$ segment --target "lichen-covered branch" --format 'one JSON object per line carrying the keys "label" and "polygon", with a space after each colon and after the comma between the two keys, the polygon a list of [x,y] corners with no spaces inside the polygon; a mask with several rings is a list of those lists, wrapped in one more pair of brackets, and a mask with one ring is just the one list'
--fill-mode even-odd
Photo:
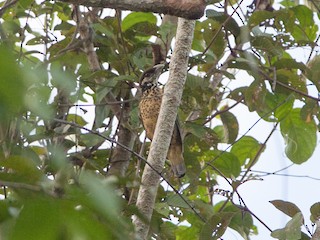
{"label": "lichen-covered branch", "polygon": [[125,10],[137,11],[146,12],[152,12],[166,14],[184,18],[189,19],[198,19],[202,17],[206,6],[205,0],[61,0],[61,1],[77,5],[82,5],[90,7],[111,8]]}
{"label": "lichen-covered branch", "polygon": [[[177,109],[181,100],[183,89],[187,74],[188,60],[189,53],[193,37],[194,25],[196,22],[180,18],[179,17],[175,45],[170,67],[169,79],[165,88],[160,111],[155,132],[148,157],[147,161],[160,173],[163,169],[166,156],[169,146],[177,114]],[[160,176],[146,164],[143,174],[137,200],[137,206],[141,213],[150,221],[152,214],[155,202],[156,195],[159,184]],[[133,221],[136,229],[136,234],[138,239],[146,239],[149,227],[146,223],[139,218],[135,217]]]}

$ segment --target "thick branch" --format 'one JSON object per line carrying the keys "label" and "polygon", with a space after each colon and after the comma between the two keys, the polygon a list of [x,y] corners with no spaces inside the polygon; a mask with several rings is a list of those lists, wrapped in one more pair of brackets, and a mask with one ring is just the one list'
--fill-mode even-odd
{"label": "thick branch", "polygon": [[[119,143],[124,145],[130,149],[132,149],[136,138],[136,134],[130,130],[127,126],[128,125],[129,113],[131,110],[130,102],[128,102],[123,104],[123,108],[119,105],[109,105],[113,113],[118,119],[120,121],[120,125],[118,135],[118,139]],[[88,18],[82,18],[79,14],[78,18],[80,23],[79,26],[80,36],[83,41],[83,46],[86,53],[90,68],[93,72],[98,71],[102,69],[98,57],[96,53],[92,39],[92,31],[89,26]],[[129,164],[131,153],[117,145],[113,153],[112,157],[110,161],[111,164],[108,173],[109,176],[112,175],[124,176]],[[105,96],[104,101],[107,102],[116,102],[116,98],[111,91]],[[106,78],[100,77],[95,79],[95,82],[100,83],[106,81]]]}
{"label": "thick branch", "polygon": [[82,5],[90,7],[95,7],[110,8],[126,10],[146,12],[152,12],[166,14],[181,17],[188,19],[198,19],[202,17],[206,6],[205,0],[61,0],[61,1],[78,5]]}
{"label": "thick branch", "polygon": [[[92,30],[89,25],[90,24],[87,19],[80,16],[80,13],[78,17],[79,24],[79,28],[80,36],[81,40],[83,40],[83,47],[86,54],[89,65],[92,72],[98,71],[102,69],[98,57],[94,48],[93,39],[92,34],[93,34]],[[121,118],[121,109],[120,105],[111,105],[110,107],[114,115],[119,119]],[[115,97],[112,92],[109,92],[106,96],[104,100],[106,102],[115,102],[117,101]],[[98,83],[101,83],[106,81],[107,80],[102,77],[97,78],[93,80]]]}
{"label": "thick branch", "polygon": [[[187,77],[188,57],[193,37],[194,26],[195,22],[179,18],[174,50],[170,67],[169,79],[165,88],[160,111],[155,132],[148,157],[147,161],[158,171],[161,172],[164,166],[166,156],[170,143],[172,133],[177,114],[177,109],[180,103],[184,84]],[[144,170],[137,200],[137,206],[141,213],[150,221],[154,205],[160,178],[158,174],[147,165]],[[137,239],[146,239],[149,227],[146,223],[135,216],[133,222],[136,228]]]}

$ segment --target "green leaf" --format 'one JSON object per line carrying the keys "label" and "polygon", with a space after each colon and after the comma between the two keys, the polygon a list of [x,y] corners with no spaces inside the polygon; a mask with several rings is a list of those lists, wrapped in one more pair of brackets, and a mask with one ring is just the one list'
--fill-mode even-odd
{"label": "green leaf", "polygon": [[[239,233],[244,239],[249,239],[249,234],[251,234],[252,233],[254,228],[252,216],[248,213],[243,211],[241,206],[234,205],[230,203],[229,202],[223,210],[223,212],[228,213],[232,213],[234,214],[229,225],[229,227],[233,229]],[[214,206],[215,210],[220,209],[221,205],[225,203],[224,202],[220,202]]]}
{"label": "green leaf", "polygon": [[76,114],[68,114],[67,119],[67,121],[73,122],[81,126],[84,126],[89,123],[85,120],[84,119],[83,117]]}
{"label": "green leaf", "polygon": [[281,211],[290,217],[294,217],[296,214],[300,212],[301,214],[301,210],[293,203],[281,200],[274,200],[269,202],[274,205],[277,209]]}
{"label": "green leaf", "polygon": [[206,16],[211,19],[212,19],[224,25],[225,29],[229,31],[235,36],[239,36],[240,32],[240,28],[237,23],[232,17],[228,15],[223,12],[219,12],[211,9],[207,9],[209,10],[206,10]]}
{"label": "green leaf", "polygon": [[261,144],[254,138],[250,136],[244,136],[237,142],[233,145],[230,152],[236,156],[239,160],[241,165],[250,165],[250,161],[251,162],[255,159],[258,152],[261,147]]}
{"label": "green leaf", "polygon": [[236,155],[232,153],[228,152],[223,152],[215,150],[211,151],[209,151],[203,156],[206,162],[208,162],[220,171],[226,177],[230,178],[234,178],[238,177],[241,171],[241,167],[240,162]]}
{"label": "green leaf", "polygon": [[300,240],[301,238],[301,226],[303,222],[303,217],[300,211],[294,215],[294,217],[286,224],[285,228],[276,230],[271,233],[271,236],[280,240]]}
{"label": "green leaf", "polygon": [[316,86],[318,91],[320,91],[320,78],[319,80],[320,72],[320,56],[318,55],[314,56],[316,57],[311,58],[313,59],[308,63],[308,67],[309,67],[311,72],[310,73],[308,76],[308,79]]}
{"label": "green leaf", "polygon": [[[276,82],[281,82],[290,87],[298,90],[307,94],[308,90],[306,86],[306,83],[303,78],[300,77],[295,70],[282,69],[278,69],[276,72]],[[275,88],[275,92],[280,93],[284,93],[282,94],[289,95],[293,93],[292,89],[288,89],[276,83]],[[298,96],[299,98],[303,98],[299,95]]]}
{"label": "green leaf", "polygon": [[5,120],[8,117],[19,112],[24,104],[24,98],[26,86],[25,85],[22,74],[11,53],[5,46],[0,44],[0,104],[0,115],[1,117],[0,122]]}
{"label": "green leaf", "polygon": [[188,208],[190,209],[189,205],[185,202],[187,201],[192,207],[192,204],[189,199],[182,195],[172,194],[173,195],[169,195],[166,199],[166,201],[168,205],[173,207]]}
{"label": "green leaf", "polygon": [[283,55],[283,51],[282,48],[277,45],[276,44],[271,37],[265,36],[253,36],[251,42],[252,46],[259,50],[261,50],[264,52],[270,53],[271,55],[275,56],[280,57]]}
{"label": "green leaf", "polygon": [[306,69],[306,65],[305,64],[301,62],[297,62],[295,59],[285,58],[281,58],[273,64],[276,68],[277,69],[299,69],[303,71],[307,70]]}
{"label": "green leaf", "polygon": [[260,11],[257,11],[253,12],[249,19],[249,20],[248,24],[250,28],[252,28],[256,26],[258,26],[262,23],[268,19],[272,19],[273,18],[275,14],[272,12],[264,10]]}
{"label": "green leaf", "polygon": [[[203,36],[203,40],[205,41],[206,47],[210,47],[209,48],[218,60],[219,59],[220,59],[224,52],[226,45],[226,43],[224,39],[224,34],[221,30],[220,32],[220,27],[221,27],[219,23],[210,19],[208,19],[200,23],[202,27],[201,32]],[[215,36],[214,40],[212,43],[213,38],[211,37]]]}
{"label": "green leaf", "polygon": [[[220,114],[220,117],[222,121],[224,127],[225,135],[226,139],[227,137],[227,143],[233,143],[236,139],[238,135],[239,129],[239,125],[237,119],[231,112],[227,111]],[[227,107],[225,107],[220,110],[222,110]]]}
{"label": "green leaf", "polygon": [[283,95],[277,94],[278,100],[279,100],[283,99],[282,101],[286,101],[285,102],[276,108],[275,112],[274,113],[275,117],[280,121],[287,117],[288,114],[292,111],[295,98],[294,98],[293,94],[286,98],[285,97],[285,100]]}
{"label": "green leaf", "polygon": [[157,212],[165,217],[168,217],[170,213],[170,209],[167,203],[161,202],[159,203],[155,203],[155,205],[154,210],[157,211]]}
{"label": "green leaf", "polygon": [[8,172],[1,172],[0,178],[6,181],[19,182],[34,184],[38,183],[42,176],[41,172],[38,168],[34,161],[28,158],[21,156],[11,156],[1,161],[0,162],[0,166],[5,168]]}
{"label": "green leaf", "polygon": [[236,213],[230,212],[221,212],[213,215],[206,223],[202,228],[199,237],[200,240],[215,239],[213,240],[219,239],[223,235],[232,219],[235,214]]}
{"label": "green leaf", "polygon": [[267,90],[264,82],[259,80],[256,80],[252,82],[245,93],[245,97],[246,103],[249,109],[249,111],[263,111],[265,104],[265,99],[267,94]]}
{"label": "green leaf", "polygon": [[316,202],[318,203],[315,203],[311,206],[310,211],[311,213],[310,220],[314,223],[318,220],[320,219],[320,202]]}
{"label": "green leaf", "polygon": [[178,227],[177,225],[168,221],[165,222],[160,225],[161,232],[160,230],[161,238],[162,239],[175,239],[176,235],[175,232]]}
{"label": "green leaf", "polygon": [[214,130],[211,129],[202,125],[190,122],[187,122],[184,127],[185,131],[192,134],[201,140],[205,141],[207,144],[211,146],[216,145],[219,139],[219,137]]}
{"label": "green leaf", "polygon": [[314,41],[317,35],[318,26],[314,24],[313,16],[313,12],[307,7],[303,5],[298,5],[300,6],[293,7],[292,10],[294,14],[298,21],[299,22],[294,25],[293,31],[291,32],[296,41],[302,40],[313,41]]}
{"label": "green leaf", "polygon": [[288,115],[284,120],[280,122],[280,126],[281,132],[285,140],[286,144],[286,149],[285,151],[288,158],[293,162],[297,164],[300,164],[308,160],[312,155],[315,149],[317,142],[317,130],[316,125],[313,120],[307,122],[302,120],[300,113],[301,109],[295,107]]}
{"label": "green leaf", "polygon": [[147,22],[155,25],[157,21],[156,16],[151,13],[138,12],[134,12],[129,14],[122,20],[121,24],[122,30],[124,32],[131,28],[135,25],[143,22]]}

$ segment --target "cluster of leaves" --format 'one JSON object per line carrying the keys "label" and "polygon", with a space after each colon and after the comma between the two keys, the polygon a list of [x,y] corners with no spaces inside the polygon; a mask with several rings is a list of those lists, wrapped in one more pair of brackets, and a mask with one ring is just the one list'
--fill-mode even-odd
{"label": "cluster of leaves", "polygon": [[[96,48],[97,57],[104,68],[92,72],[88,53],[82,50],[84,42],[88,40],[79,38],[80,19],[74,21],[70,18],[78,12],[67,4],[54,1],[37,2],[29,0],[21,0],[1,12],[0,37],[0,115],[0,167],[1,200],[0,205],[0,239],[55,239],[60,238],[81,239],[132,239],[133,229],[130,216],[138,213],[132,205],[127,206],[130,191],[136,191],[135,171],[139,166],[139,160],[133,156],[122,178],[115,182],[105,177],[110,169],[115,149],[106,139],[120,139],[120,125],[135,136],[139,136],[143,131],[138,117],[137,98],[135,92],[140,72],[152,65],[151,37],[156,37],[165,42],[176,26],[172,23],[160,24],[155,14],[135,12],[122,17],[120,12],[85,10],[79,17],[91,16],[90,30],[94,33],[91,40]],[[185,135],[185,159],[188,170],[186,177],[181,180],[185,188],[180,196],[160,185],[150,230],[150,236],[162,239],[190,239],[190,235],[202,239],[217,239],[222,236],[228,227],[234,229],[245,239],[257,232],[252,216],[245,205],[234,204],[233,198],[237,193],[237,186],[249,179],[247,172],[258,160],[266,145],[249,136],[239,136],[239,123],[230,106],[221,104],[222,101],[243,104],[256,113],[264,120],[278,125],[286,142],[286,154],[292,162],[299,164],[308,160],[316,147],[318,125],[320,119],[318,101],[309,95],[309,84],[319,90],[319,59],[315,58],[308,64],[299,62],[291,57],[288,50],[303,47],[314,48],[318,29],[312,10],[303,5],[287,6],[273,12],[264,10],[241,16],[242,24],[235,20],[235,12],[229,15],[225,11],[207,10],[205,20],[197,21],[192,48],[194,54],[190,58],[190,68],[195,66],[199,74],[189,73],[179,113]],[[250,85],[229,90],[223,83],[223,79],[235,79],[234,70],[247,72],[254,79]],[[218,175],[226,179],[234,191],[225,193],[225,200],[213,205],[212,196],[217,185],[216,179]],[[301,218],[297,211],[289,216],[294,218],[285,229],[274,232],[272,236],[281,239],[290,239],[287,234],[293,226],[300,234]],[[142,143],[138,137],[132,137],[134,143],[131,148],[136,152],[140,152]],[[220,151],[217,146],[222,143],[230,145],[229,151]],[[178,221],[188,223],[184,225],[172,223],[171,215]],[[218,119],[221,123],[211,127],[211,119]],[[222,59],[227,59],[221,68],[217,67]],[[111,93],[115,102],[107,102]],[[95,116],[87,116],[93,112],[93,102],[95,106]],[[297,100],[302,107],[293,107]],[[125,193],[114,189],[126,189]]]}

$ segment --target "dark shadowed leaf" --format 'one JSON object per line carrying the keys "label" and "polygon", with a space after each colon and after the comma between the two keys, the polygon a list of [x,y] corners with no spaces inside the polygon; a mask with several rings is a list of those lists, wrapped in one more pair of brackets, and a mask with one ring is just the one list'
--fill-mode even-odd
{"label": "dark shadowed leaf", "polygon": [[[227,111],[228,112],[222,112],[220,115],[220,117],[223,123],[225,134],[226,139],[227,137],[227,143],[233,143],[236,139],[238,135],[239,129],[239,125],[237,119],[231,112]],[[224,108],[220,109],[223,110],[223,109]]]}
{"label": "dark shadowed leaf", "polygon": [[272,204],[278,209],[290,217],[292,217],[296,215],[296,214],[301,212],[301,210],[293,203],[281,200],[274,200],[269,202]]}

